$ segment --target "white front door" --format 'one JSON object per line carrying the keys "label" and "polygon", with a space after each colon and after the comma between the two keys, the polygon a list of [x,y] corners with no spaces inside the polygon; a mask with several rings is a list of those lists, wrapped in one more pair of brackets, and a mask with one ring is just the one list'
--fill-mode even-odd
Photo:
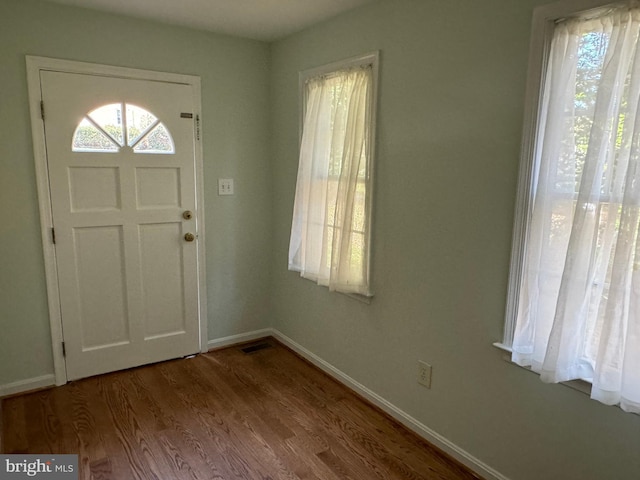
{"label": "white front door", "polygon": [[61,312],[67,374],[70,380],[192,354],[200,350],[198,307],[198,271],[194,145],[194,96],[190,85],[82,74],[41,71],[42,96],[45,113],[45,131]]}

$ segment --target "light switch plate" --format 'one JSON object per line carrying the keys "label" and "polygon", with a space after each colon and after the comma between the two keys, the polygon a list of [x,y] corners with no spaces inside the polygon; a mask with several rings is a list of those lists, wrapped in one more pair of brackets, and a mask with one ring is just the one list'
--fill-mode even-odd
{"label": "light switch plate", "polygon": [[234,180],[227,178],[218,178],[218,195],[234,195]]}

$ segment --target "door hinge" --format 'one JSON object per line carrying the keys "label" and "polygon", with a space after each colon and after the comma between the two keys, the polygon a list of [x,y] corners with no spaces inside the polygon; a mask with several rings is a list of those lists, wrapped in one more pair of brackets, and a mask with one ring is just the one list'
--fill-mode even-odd
{"label": "door hinge", "polygon": [[66,357],[66,349],[65,342],[62,342],[62,351],[63,357]]}
{"label": "door hinge", "polygon": [[196,138],[199,142],[200,138],[200,120],[199,115],[196,115]]}
{"label": "door hinge", "polygon": [[41,117],[44,122],[45,116],[44,101],[41,101],[40,104]]}
{"label": "door hinge", "polygon": [[55,229],[53,228],[51,228],[52,243],[55,244],[56,244],[56,240]]}

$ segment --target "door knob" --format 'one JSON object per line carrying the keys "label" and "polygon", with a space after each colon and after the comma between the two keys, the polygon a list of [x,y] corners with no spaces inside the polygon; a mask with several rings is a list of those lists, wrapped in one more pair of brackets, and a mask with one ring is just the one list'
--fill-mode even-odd
{"label": "door knob", "polygon": [[193,233],[189,232],[184,235],[184,237],[185,241],[190,242],[194,241],[195,237],[195,236]]}
{"label": "door knob", "polygon": [[185,211],[184,211],[182,216],[183,216],[184,219],[189,220],[192,218],[192,212],[188,210],[187,210]]}

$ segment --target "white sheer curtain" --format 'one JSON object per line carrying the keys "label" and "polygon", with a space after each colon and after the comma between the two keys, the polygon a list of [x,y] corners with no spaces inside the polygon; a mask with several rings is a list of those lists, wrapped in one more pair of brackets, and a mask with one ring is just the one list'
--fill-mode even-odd
{"label": "white sheer curtain", "polygon": [[370,295],[369,278],[369,195],[372,91],[372,66],[363,66],[313,78],[306,82],[306,102],[289,251],[289,269],[299,271],[303,277],[315,280],[319,284],[340,292]]}
{"label": "white sheer curtain", "polygon": [[640,245],[638,241],[640,217],[640,50],[638,46],[640,11],[626,8],[613,11],[599,18],[565,21],[557,25],[552,43],[539,119],[533,187],[533,206],[529,226],[515,335],[513,343],[513,360],[540,373],[543,381],[558,382],[581,378],[592,382],[592,397],[608,405],[619,404],[624,410],[640,413]]}

